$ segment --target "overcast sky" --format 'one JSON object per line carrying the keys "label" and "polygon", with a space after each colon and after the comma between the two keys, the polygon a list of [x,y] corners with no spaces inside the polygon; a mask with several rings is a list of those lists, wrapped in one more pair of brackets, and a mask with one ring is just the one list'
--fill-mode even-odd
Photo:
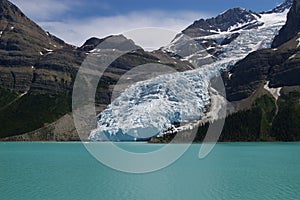
{"label": "overcast sky", "polygon": [[15,4],[30,18],[40,25],[44,29],[61,38],[67,42],[74,45],[80,46],[89,38],[93,36],[101,38],[113,34],[120,34],[134,29],[148,27],[161,27],[175,32],[179,32],[198,19],[212,17],[230,8],[237,7],[241,7],[255,11],[259,11],[270,10],[284,0],[188,0],[153,0],[149,1],[145,0],[10,0]]}

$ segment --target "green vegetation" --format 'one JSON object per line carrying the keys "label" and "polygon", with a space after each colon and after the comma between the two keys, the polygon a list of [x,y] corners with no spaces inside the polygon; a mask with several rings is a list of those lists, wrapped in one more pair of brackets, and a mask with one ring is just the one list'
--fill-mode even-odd
{"label": "green vegetation", "polygon": [[58,118],[71,111],[71,98],[70,94],[59,94],[55,95],[41,94],[26,94],[21,98],[6,107],[0,111],[0,122],[1,120],[0,129],[0,138],[9,136],[18,135],[28,132],[33,131],[57,120]]}
{"label": "green vegetation", "polygon": [[274,121],[272,128],[272,136],[276,138],[276,140],[285,141],[299,141],[300,139],[300,93],[295,91],[285,94],[282,95],[278,102],[279,109],[278,113],[275,118]]}
{"label": "green vegetation", "polygon": [[[219,141],[293,141],[300,141],[300,92],[293,91],[285,94],[283,93],[277,102],[278,108],[277,107],[274,98],[268,95],[264,95],[256,100],[250,109],[240,111],[230,115],[226,118],[224,127]],[[197,138],[196,136],[196,141],[202,141],[207,132],[208,124],[199,128]]]}
{"label": "green vegetation", "polygon": [[[219,141],[263,141],[272,140],[269,133],[272,125],[272,122],[276,112],[276,107],[274,98],[268,95],[264,95],[255,101],[250,109],[237,112],[230,115],[226,118],[222,133],[220,137]],[[207,122],[204,126],[199,127],[195,141],[199,142],[203,140],[207,132],[209,125]]]}
{"label": "green vegetation", "polygon": [[243,110],[228,116],[225,121],[224,128],[220,139],[223,141],[264,141],[271,140],[270,134],[270,130],[272,125],[272,122],[276,112],[276,108],[275,99],[268,95],[264,95],[255,101],[251,109],[247,110]]}

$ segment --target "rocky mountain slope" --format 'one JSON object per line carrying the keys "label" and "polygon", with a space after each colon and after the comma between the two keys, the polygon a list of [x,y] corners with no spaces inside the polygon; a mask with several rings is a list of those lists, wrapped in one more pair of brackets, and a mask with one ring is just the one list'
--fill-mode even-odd
{"label": "rocky mountain slope", "polygon": [[9,2],[4,0],[0,0],[0,7],[0,58],[1,62],[0,67],[1,72],[0,77],[0,84],[5,88],[11,89],[19,93],[23,93],[29,90],[32,80],[34,77],[35,69],[34,67],[41,57],[43,55],[56,50],[69,47],[69,46],[59,39],[46,32],[29,19],[15,6]]}

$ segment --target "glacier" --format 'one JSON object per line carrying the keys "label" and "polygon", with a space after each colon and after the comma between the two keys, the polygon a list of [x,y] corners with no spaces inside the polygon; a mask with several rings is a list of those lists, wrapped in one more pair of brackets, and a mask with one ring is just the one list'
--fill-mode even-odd
{"label": "glacier", "polygon": [[[190,38],[180,33],[168,46],[161,48],[167,53],[182,53],[182,60],[187,60],[193,64],[196,69],[188,71],[162,75],[148,80],[135,83],[129,87],[108,105],[107,109],[100,113],[98,117],[97,128],[90,133],[89,140],[96,141],[109,141],[140,140],[164,134],[166,130],[179,124],[183,124],[204,119],[206,114],[209,113],[209,107],[211,100],[209,89],[210,85],[210,79],[220,74],[220,72],[228,69],[238,61],[242,59],[251,52],[263,48],[269,48],[273,39],[280,29],[285,24],[288,8],[284,12],[278,13],[266,13],[256,17],[258,22],[264,24],[258,28],[246,30],[238,30],[239,36],[229,44],[220,46],[221,51],[220,55],[216,58],[211,55],[196,41],[200,39],[212,39],[216,41],[220,41],[234,33],[229,30],[212,35],[195,38]],[[194,46],[191,52],[191,48],[183,53],[182,48],[187,46]],[[204,58],[210,58],[209,62],[198,62]]]}

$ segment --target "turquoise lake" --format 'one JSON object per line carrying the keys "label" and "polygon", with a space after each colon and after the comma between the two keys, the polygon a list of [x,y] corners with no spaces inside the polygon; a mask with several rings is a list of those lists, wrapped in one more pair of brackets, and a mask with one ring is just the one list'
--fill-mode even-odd
{"label": "turquoise lake", "polygon": [[[300,199],[300,143],[219,143],[205,159],[199,160],[198,155],[201,144],[193,144],[181,158],[166,168],[155,172],[144,174],[128,174],[111,169],[99,162],[89,154],[82,143],[0,143],[0,190],[1,200],[117,200],[121,199],[152,200],[187,200],[191,199],[204,200],[246,200],[251,199],[255,200],[262,199],[267,200]],[[139,148],[156,149],[162,145],[139,143],[125,143],[120,145],[129,149]]]}

